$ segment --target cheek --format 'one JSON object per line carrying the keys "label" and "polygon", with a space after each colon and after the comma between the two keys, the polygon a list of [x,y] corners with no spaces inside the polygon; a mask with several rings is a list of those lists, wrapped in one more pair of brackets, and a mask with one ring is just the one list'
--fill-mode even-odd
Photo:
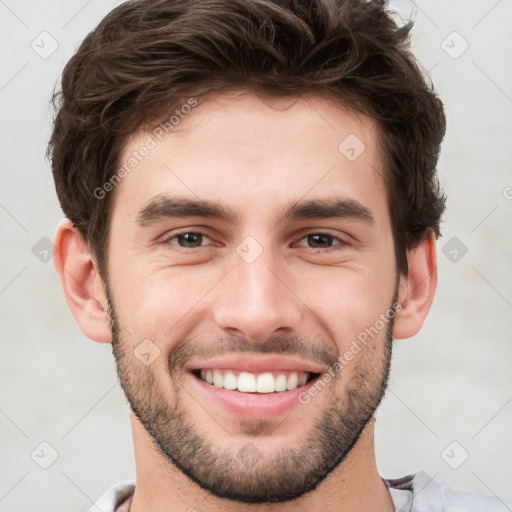
{"label": "cheek", "polygon": [[[188,269],[178,268],[167,268],[153,269],[151,273],[138,273],[136,269],[127,273],[131,279],[124,279],[124,283],[115,294],[121,298],[120,304],[116,306],[120,319],[124,319],[128,330],[138,338],[149,338],[155,341],[163,350],[166,342],[185,335],[184,329],[196,318],[202,306],[203,302],[207,303],[209,292],[213,290],[216,284],[223,275],[213,271],[211,267]],[[151,264],[144,267],[150,268]]]}
{"label": "cheek", "polygon": [[308,307],[307,311],[314,313],[313,321],[325,329],[327,333],[336,343],[338,351],[341,353],[348,349],[354,339],[368,328],[372,327],[378,322],[378,327],[382,327],[379,322],[380,316],[389,310],[395,289],[394,280],[394,272],[385,264],[356,268],[319,269],[310,271],[307,282],[296,283],[297,294]]}

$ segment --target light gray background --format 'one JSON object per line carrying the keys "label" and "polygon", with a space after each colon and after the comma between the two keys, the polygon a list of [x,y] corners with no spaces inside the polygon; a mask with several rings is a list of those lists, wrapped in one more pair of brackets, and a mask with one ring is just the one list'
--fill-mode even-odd
{"label": "light gray background", "polygon": [[[414,50],[422,65],[428,70],[447,109],[448,129],[438,171],[449,198],[442,239],[438,243],[439,284],[432,310],[420,335],[396,343],[390,387],[378,414],[376,439],[377,459],[382,477],[397,477],[422,469],[444,484],[512,499],[512,379],[510,370],[512,317],[512,71],[511,0],[402,2],[391,3],[404,17],[415,17]],[[43,510],[85,511],[110,485],[135,476],[128,409],[116,378],[110,346],[91,342],[81,333],[68,309],[51,260],[44,264],[31,251],[42,237],[52,238],[61,215],[50,170],[44,158],[50,123],[49,97],[64,65],[83,38],[116,3],[107,1],[57,1],[49,2],[0,0],[0,39],[1,165],[0,218],[2,233],[2,264],[0,268],[0,311],[2,319],[0,426],[1,437],[0,510],[29,512]],[[443,253],[443,246],[455,236],[469,249],[454,263]],[[58,49],[44,60],[31,47],[32,40],[49,50],[51,41],[40,33],[46,30],[58,43]],[[46,470],[33,461],[50,462],[50,449],[38,446],[45,440],[59,453],[56,461]],[[452,58],[463,49],[464,39],[470,47],[457,58]],[[467,451],[469,458],[456,469],[451,468],[461,463]]]}

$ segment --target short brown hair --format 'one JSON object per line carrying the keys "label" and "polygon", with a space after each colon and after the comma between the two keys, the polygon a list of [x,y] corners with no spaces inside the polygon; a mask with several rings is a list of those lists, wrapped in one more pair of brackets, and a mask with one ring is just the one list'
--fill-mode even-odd
{"label": "short brown hair", "polygon": [[398,273],[407,274],[407,252],[433,232],[439,237],[441,216],[446,205],[436,175],[436,166],[446,123],[442,104],[410,51],[409,35],[412,21],[399,28],[384,1],[344,0],[133,0],[118,6],[86,37],[63,71],[60,91],[52,96],[56,115],[47,154],[51,159],[58,198],[64,213],[78,229],[96,262],[103,277],[107,276],[107,255],[113,192],[99,199],[93,192],[113,178],[118,168],[123,148],[129,136],[149,123],[163,118],[162,113],[174,110],[187,97],[205,97],[210,93],[244,86],[264,94],[299,97],[308,93],[323,93],[376,120],[379,128]]}

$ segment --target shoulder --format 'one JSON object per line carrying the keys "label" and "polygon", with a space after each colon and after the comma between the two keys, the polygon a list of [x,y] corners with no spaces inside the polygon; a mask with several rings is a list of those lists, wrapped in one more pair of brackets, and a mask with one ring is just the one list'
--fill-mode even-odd
{"label": "shoulder", "polygon": [[135,480],[127,480],[118,483],[109,488],[95,503],[87,512],[96,512],[100,510],[103,512],[115,512],[117,507],[124,501],[131,496],[132,496],[135,490]]}
{"label": "shoulder", "polygon": [[[396,479],[383,479],[389,488],[398,512],[405,512],[405,510],[413,512],[464,512],[468,511],[475,512],[512,512],[512,501],[493,496],[486,496],[471,491],[447,488],[423,471],[419,472]],[[398,505],[402,503],[407,504],[406,508]],[[395,500],[395,497],[402,501]]]}
{"label": "shoulder", "polygon": [[512,501],[495,496],[488,496],[465,490],[451,489],[441,486],[441,491],[446,512],[456,512],[469,510],[477,512],[503,512],[512,511]]}

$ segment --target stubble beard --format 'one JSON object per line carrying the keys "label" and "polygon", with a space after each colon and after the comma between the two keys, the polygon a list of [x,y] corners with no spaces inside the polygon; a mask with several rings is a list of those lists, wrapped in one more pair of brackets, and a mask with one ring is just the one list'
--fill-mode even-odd
{"label": "stubble beard", "polygon": [[[156,448],[166,461],[175,466],[203,489],[215,496],[238,502],[258,504],[286,502],[300,497],[316,488],[336,468],[343,462],[358,440],[364,428],[372,419],[387,389],[392,352],[394,315],[387,324],[384,337],[377,336],[367,343],[349,364],[353,364],[353,375],[343,390],[343,394],[335,393],[335,385],[340,379],[334,379],[312,400],[318,400],[321,395],[330,397],[320,416],[315,419],[313,427],[300,439],[291,440],[290,444],[293,448],[284,447],[271,453],[258,450],[258,438],[272,432],[276,426],[274,421],[243,420],[238,425],[245,433],[246,442],[236,450],[223,450],[208,439],[207,435],[197,427],[198,423],[191,418],[186,405],[192,399],[180,383],[179,376],[170,374],[175,396],[174,403],[170,403],[157,381],[150,366],[144,366],[132,353],[130,340],[121,338],[120,325],[107,288],[112,335],[112,347],[121,386],[134,414],[150,435]],[[274,344],[287,345],[288,339],[273,339]],[[390,309],[394,311],[397,295],[396,289]],[[284,420],[293,423],[293,413]],[[214,423],[214,414],[208,420]],[[343,381],[343,368],[339,375]],[[299,425],[291,431],[298,432]],[[226,439],[230,436],[227,426]],[[201,421],[203,428],[208,422]]]}

